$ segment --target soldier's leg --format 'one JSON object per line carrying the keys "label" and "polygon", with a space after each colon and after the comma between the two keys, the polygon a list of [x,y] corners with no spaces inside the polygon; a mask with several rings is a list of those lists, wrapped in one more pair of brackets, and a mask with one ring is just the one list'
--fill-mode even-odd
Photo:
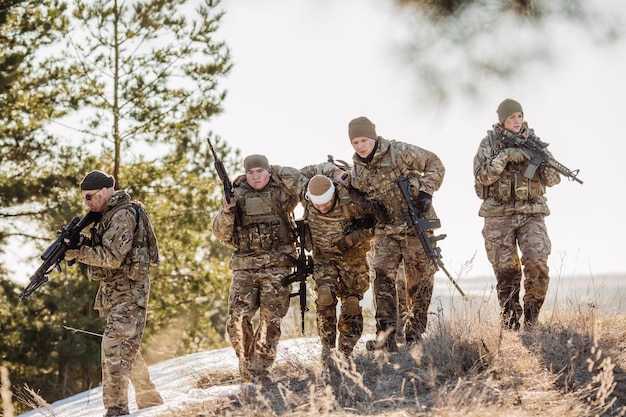
{"label": "soldier's leg", "polygon": [[276,355],[276,350],[281,334],[281,323],[289,308],[290,300],[291,286],[284,287],[281,280],[290,273],[289,267],[272,267],[258,272],[258,279],[260,286],[260,319],[259,326],[254,334],[252,349],[250,355],[249,369],[253,379],[262,382],[268,377],[268,369],[274,362]]}
{"label": "soldier's leg", "polygon": [[485,247],[488,259],[492,265],[497,281],[497,293],[501,311],[502,323],[504,327],[515,330],[519,329],[522,310],[519,298],[522,271],[517,248],[517,218],[512,216],[486,218],[482,233],[485,241]]}
{"label": "soldier's leg", "polygon": [[432,296],[434,284],[434,275],[436,268],[426,255],[418,236],[407,236],[402,238],[402,252],[406,284],[406,294],[407,303],[410,307],[407,316],[405,328],[405,337],[407,344],[415,343],[420,340],[427,327],[428,315],[428,311]]}
{"label": "soldier's leg", "polygon": [[522,263],[524,267],[524,325],[529,328],[537,323],[539,312],[545,300],[549,283],[549,268],[547,262],[551,249],[551,243],[547,231],[543,215],[531,215],[520,229],[519,238],[519,243],[522,254]]}
{"label": "soldier's leg", "polygon": [[135,396],[137,405],[139,409],[147,408],[163,404],[163,399],[157,390],[150,377],[149,371],[144,359],[139,350],[135,357],[132,370],[130,377],[132,383],[135,390]]}
{"label": "soldier's leg", "polygon": [[138,352],[145,324],[145,309],[140,307],[122,304],[113,306],[106,316],[107,321],[104,331],[102,342],[102,381],[103,403],[109,415],[124,415],[119,413],[128,412],[128,384],[134,360]]}
{"label": "soldier's leg", "polygon": [[398,322],[396,332],[396,336],[399,342],[406,341],[404,331],[410,307],[409,305],[411,301],[407,296],[407,288],[405,274],[404,263],[402,262],[399,267],[396,277],[397,306],[398,310]]}
{"label": "soldier's leg", "polygon": [[364,327],[362,309],[360,302],[369,287],[369,270],[367,265],[364,261],[364,257],[360,256],[344,260],[343,264],[338,265],[340,272],[338,287],[338,293],[342,303],[341,308],[338,327],[339,333],[339,350],[346,356],[350,355],[363,332]]}
{"label": "soldier's leg", "polygon": [[397,298],[395,282],[397,272],[401,258],[401,251],[400,244],[390,236],[380,236],[376,236],[374,246],[374,255],[372,261],[372,265],[375,275],[373,286],[373,290],[376,303],[376,311],[375,315],[376,319],[377,344],[374,348],[383,348],[393,351],[397,350],[395,334],[395,330],[397,326]]}
{"label": "soldier's leg", "polygon": [[325,363],[328,359],[332,349],[336,347],[337,329],[336,307],[337,303],[337,272],[335,268],[327,262],[323,260],[316,261],[314,276],[316,296],[316,312],[317,330],[322,346],[322,350],[321,359]]}
{"label": "soldier's leg", "polygon": [[253,333],[252,318],[259,308],[259,288],[254,280],[253,271],[233,271],[232,283],[230,288],[229,299],[228,318],[226,324],[226,328],[230,341],[239,360],[239,369],[241,377],[244,382],[250,382],[250,377],[248,368],[253,341]]}

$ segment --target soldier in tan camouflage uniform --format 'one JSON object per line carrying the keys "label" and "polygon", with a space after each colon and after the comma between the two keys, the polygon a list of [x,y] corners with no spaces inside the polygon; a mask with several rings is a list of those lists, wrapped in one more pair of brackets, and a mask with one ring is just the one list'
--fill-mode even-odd
{"label": "soldier in tan camouflage uniform", "polygon": [[[532,179],[525,178],[523,174],[528,164],[529,156],[520,148],[503,144],[500,140],[505,129],[526,139],[534,134],[525,121],[522,106],[516,100],[506,99],[498,106],[497,112],[499,121],[481,142],[474,160],[475,191],[483,201],[478,215],[484,218],[483,236],[487,255],[496,276],[498,297],[501,308],[502,322],[504,327],[516,330],[520,328],[520,320],[523,312],[525,325],[529,327],[535,324],[548,289],[549,273],[547,262],[551,249],[551,244],[544,219],[550,213],[545,195],[546,188],[560,183],[560,175],[552,168],[541,165]],[[522,275],[522,264],[524,271],[524,307],[520,306],[520,290]],[[521,252],[521,264],[517,249],[518,245]]]}
{"label": "soldier in tan camouflage uniform", "polygon": [[[276,350],[281,334],[281,321],[289,309],[291,286],[283,286],[282,279],[290,273],[296,256],[293,211],[305,192],[308,179],[298,169],[274,165],[270,166],[266,157],[262,155],[250,155],[244,159],[245,174],[233,180],[234,199],[224,202],[213,222],[213,232],[222,243],[234,249],[229,265],[232,275],[229,299],[229,316],[226,326],[230,340],[239,360],[240,375],[244,381],[263,383],[270,380],[268,369],[275,360]],[[254,331],[251,319],[259,310],[259,327]],[[332,175],[335,169],[334,165],[328,164],[329,169],[326,173]]]}
{"label": "soldier in tan camouflage uniform", "polygon": [[101,213],[101,218],[93,227],[91,237],[82,237],[78,248],[66,251],[66,259],[74,259],[89,266],[89,272],[92,278],[101,282],[94,306],[106,320],[102,343],[102,371],[103,401],[106,412],[105,417],[128,415],[128,382],[130,378],[135,390],[136,401],[139,409],[160,405],[164,402],[150,378],[146,364],[139,350],[145,328],[150,284],[148,273],[151,264],[158,264],[158,249],[155,236],[144,208],[139,202],[134,202],[125,191],[114,189],[115,179],[102,171],[92,171],[85,176],[80,185],[85,202],[91,211]]}
{"label": "soldier in tan camouflage uniform", "polygon": [[[305,219],[307,219],[313,248],[315,289],[317,294],[316,304],[317,328],[322,344],[322,362],[327,363],[330,353],[337,345],[337,329],[339,332],[338,349],[346,358],[351,354],[363,331],[363,316],[360,302],[369,287],[369,280],[366,253],[369,249],[372,235],[373,218],[363,213],[351,196],[347,187],[322,175],[314,175],[309,182],[306,196],[303,202]],[[341,308],[338,322],[336,309],[338,300],[341,300]]]}
{"label": "soldier in tan camouflage uniform", "polygon": [[369,346],[397,351],[396,334],[398,311],[397,307],[396,280],[400,263],[404,261],[406,287],[407,317],[404,331],[406,342],[410,344],[418,342],[427,326],[428,310],[432,295],[436,268],[426,255],[415,230],[407,225],[403,211],[406,205],[396,180],[402,177],[408,178],[415,206],[427,219],[436,217],[431,201],[433,193],[439,189],[444,177],[445,169],[439,158],[432,152],[410,144],[378,137],[373,123],[365,117],[359,117],[349,122],[348,133],[355,152],[353,157],[352,186],[365,194],[368,200],[378,202],[384,209],[385,222],[376,221],[372,266],[375,276],[373,286],[376,308],[377,343]]}

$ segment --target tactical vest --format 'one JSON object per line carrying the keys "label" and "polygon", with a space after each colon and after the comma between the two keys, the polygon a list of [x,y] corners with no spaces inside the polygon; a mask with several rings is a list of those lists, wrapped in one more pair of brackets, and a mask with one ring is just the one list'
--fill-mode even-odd
{"label": "tactical vest", "polygon": [[[480,199],[492,198],[501,203],[507,203],[512,201],[531,202],[536,198],[544,195],[546,191],[546,186],[541,182],[538,169],[532,179],[525,178],[523,174],[529,162],[515,163],[517,162],[508,162],[504,170],[496,182],[488,186],[484,186],[475,180],[474,188],[477,195]],[[492,151],[491,158],[495,157],[500,151],[506,147],[502,142],[497,140],[497,136],[495,132],[490,130],[488,136]]]}
{"label": "tactical vest", "polygon": [[[294,228],[292,213],[285,214],[285,218],[271,206],[279,201],[280,189],[277,185],[271,185],[260,191],[249,190],[237,198],[238,205],[241,209],[239,218],[235,224],[233,237],[239,251],[269,251],[294,242],[292,236]],[[285,221],[291,222],[286,225]],[[276,208],[280,210],[279,204]]]}
{"label": "tactical vest", "polygon": [[101,219],[94,226],[91,230],[92,242],[94,246],[98,246],[102,244],[102,237],[104,233],[110,226],[110,221],[117,212],[124,209],[128,210],[132,209],[135,216],[136,224],[133,236],[133,242],[131,250],[127,253],[122,264],[121,271],[107,268],[101,268],[95,267],[91,268],[92,278],[98,280],[106,280],[120,272],[130,279],[138,281],[149,278],[148,273],[151,266],[155,266],[160,263],[157,239],[145,207],[139,201],[132,201],[128,202],[121,202],[109,209]]}
{"label": "tactical vest", "polygon": [[354,164],[354,173],[353,184],[357,189],[366,194],[368,200],[376,200],[383,204],[386,209],[389,220],[388,223],[393,225],[405,223],[405,217],[402,211],[404,199],[397,181],[402,175],[397,163],[396,162],[394,146],[396,140],[389,140],[389,148],[383,158],[373,166],[366,170],[361,164]]}

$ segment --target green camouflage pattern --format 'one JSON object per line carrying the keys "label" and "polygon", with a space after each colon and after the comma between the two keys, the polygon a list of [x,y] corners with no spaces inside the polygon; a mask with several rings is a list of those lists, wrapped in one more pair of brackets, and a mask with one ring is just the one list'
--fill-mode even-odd
{"label": "green camouflage pattern", "polygon": [[[367,199],[379,201],[385,208],[390,219],[388,223],[377,225],[375,234],[395,234],[409,230],[402,209],[404,200],[397,181],[400,177],[408,177],[412,195],[416,197],[420,190],[432,195],[441,187],[445,172],[445,168],[439,158],[432,152],[410,144],[393,140],[389,140],[379,137],[377,148],[371,162],[366,163],[355,153],[353,157],[353,162],[351,186],[365,194]],[[437,217],[432,207],[425,215],[430,218]]]}
{"label": "green camouflage pattern", "polygon": [[[432,152],[413,145],[379,137],[375,153],[370,162],[365,162],[355,153],[353,157],[352,186],[365,194],[366,198],[378,200],[386,209],[390,219],[389,224],[376,224],[371,268],[374,272],[373,290],[375,298],[377,337],[389,340],[395,345],[395,336],[398,323],[398,301],[396,283],[399,267],[402,261],[404,265],[406,291],[406,321],[404,327],[405,338],[408,343],[418,342],[427,326],[428,312],[433,290],[435,267],[426,255],[414,229],[407,226],[405,217],[402,212],[405,202],[396,180],[401,177],[408,177],[413,197],[422,191],[432,195],[441,187],[445,174],[445,168],[439,157]],[[429,218],[436,218],[435,210],[432,206],[424,215]]]}
{"label": "green camouflage pattern", "polygon": [[[363,317],[360,302],[369,287],[369,276],[365,253],[370,249],[370,241],[373,235],[372,228],[354,226],[360,221],[364,221],[365,216],[354,202],[345,186],[335,182],[336,202],[328,213],[320,213],[309,200],[303,200],[304,218],[308,220],[308,226],[311,238],[314,262],[314,270],[313,277],[317,294],[316,305],[317,330],[323,346],[323,352],[328,352],[337,346],[337,332],[339,333],[338,348],[346,355],[351,353],[363,333]],[[351,247],[343,247],[337,244],[348,235]],[[342,303],[337,320],[337,306],[339,299]],[[320,289],[326,287],[325,296],[320,296]]]}
{"label": "green camouflage pattern", "polygon": [[[478,214],[485,219],[482,232],[487,256],[492,266],[497,282],[498,299],[501,308],[502,324],[507,328],[518,329],[523,314],[525,325],[530,326],[535,324],[548,289],[549,279],[548,257],[551,251],[551,245],[544,217],[550,214],[545,195],[546,188],[560,183],[560,174],[550,167],[540,166],[532,179],[527,179],[522,176],[529,162],[516,163],[508,161],[500,151],[506,147],[497,139],[502,135],[503,127],[496,123],[482,140],[474,158],[475,189],[483,201]],[[525,138],[535,133],[525,122],[519,135]],[[525,293],[522,306],[519,300],[523,275]]]}
{"label": "green camouflage pattern", "polygon": [[[245,175],[241,175],[232,182],[238,209],[229,214],[221,207],[213,221],[213,233],[223,244],[235,249],[228,264],[233,273],[229,297],[229,314],[226,327],[229,338],[238,358],[241,377],[246,382],[263,379],[275,359],[277,345],[281,335],[281,322],[288,310],[290,303],[291,285],[284,287],[281,280],[291,272],[296,255],[293,210],[305,193],[308,178],[295,168],[271,165],[271,180],[262,191],[255,191],[245,180]],[[259,312],[259,324],[256,331],[253,327],[252,319]],[[324,173],[332,175],[333,165],[328,163]],[[266,203],[268,198],[273,204]],[[264,198],[256,198],[262,194]],[[272,205],[281,211],[276,211]]]}
{"label": "green camouflage pattern", "polygon": [[[91,229],[91,237],[85,240],[85,244],[80,247],[78,261],[88,265],[91,277],[100,283],[94,306],[106,320],[102,343],[102,370],[103,400],[105,408],[119,407],[123,408],[128,406],[128,384],[130,378],[135,388],[137,403],[145,407],[162,403],[162,399],[151,381],[144,361],[139,351],[146,323],[146,311],[151,283],[146,268],[132,266],[140,262],[151,262],[148,251],[132,250],[147,246],[150,239],[142,234],[152,230],[152,225],[137,228],[137,213],[131,205],[130,195],[121,190],[115,192],[102,214],[101,220]],[[136,253],[147,253],[147,258],[142,260],[135,257]]]}
{"label": "green camouflage pattern", "polygon": [[[551,251],[551,245],[543,214],[517,214],[516,215],[485,218],[484,228],[482,232],[487,256],[493,268],[497,281],[497,291],[503,319],[503,324],[510,328],[519,328],[519,322],[524,311],[524,322],[532,326],[537,320],[540,309],[545,299],[549,282],[549,269],[547,263],[548,257]],[[520,303],[520,289],[522,277],[522,264],[524,277],[524,309]],[[518,246],[522,254],[521,261],[518,252]]]}
{"label": "green camouflage pattern", "polygon": [[[482,140],[474,158],[474,174],[476,191],[483,200],[482,204],[479,210],[479,216],[484,217],[501,216],[517,214],[535,214],[549,215],[550,213],[545,195],[546,187],[550,187],[560,183],[560,174],[552,168],[541,165],[532,179],[527,179],[522,176],[529,162],[515,163],[511,162],[501,156],[500,151],[506,147],[497,139],[502,135],[503,127],[497,123]],[[525,138],[534,133],[525,123],[520,132],[520,136]],[[547,153],[551,156],[550,152],[546,149]]]}
{"label": "green camouflage pattern", "polygon": [[[289,309],[290,301],[291,285],[283,286],[282,279],[290,273],[290,267],[277,266],[254,270],[234,270],[229,295],[229,307],[226,328],[230,341],[238,358],[241,377],[246,382],[250,382],[255,376],[262,375],[274,362],[276,355],[276,348],[281,335],[281,321]],[[253,329],[252,318],[259,311],[259,323],[257,329]]]}

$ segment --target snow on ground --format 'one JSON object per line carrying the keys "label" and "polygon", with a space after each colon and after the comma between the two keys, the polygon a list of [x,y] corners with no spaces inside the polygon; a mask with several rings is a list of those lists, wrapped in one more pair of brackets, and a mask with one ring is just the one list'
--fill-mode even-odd
{"label": "snow on ground", "polygon": [[[177,410],[181,410],[194,403],[201,403],[209,399],[223,397],[239,393],[242,384],[213,386],[205,389],[195,388],[199,379],[210,371],[227,370],[238,370],[238,362],[233,348],[220,349],[192,354],[164,361],[149,367],[152,379],[164,399],[164,405],[141,410],[137,410],[132,383],[129,392],[129,404],[130,416],[137,417],[155,417],[169,411],[175,416]],[[103,416],[105,412],[102,402],[102,387],[98,387],[50,404],[50,410],[42,408],[22,414],[17,417],[38,417],[42,416],[71,417],[86,417]],[[304,363],[318,359],[321,346],[318,338],[297,338],[285,340],[279,343],[276,362],[292,362],[296,359]]]}

